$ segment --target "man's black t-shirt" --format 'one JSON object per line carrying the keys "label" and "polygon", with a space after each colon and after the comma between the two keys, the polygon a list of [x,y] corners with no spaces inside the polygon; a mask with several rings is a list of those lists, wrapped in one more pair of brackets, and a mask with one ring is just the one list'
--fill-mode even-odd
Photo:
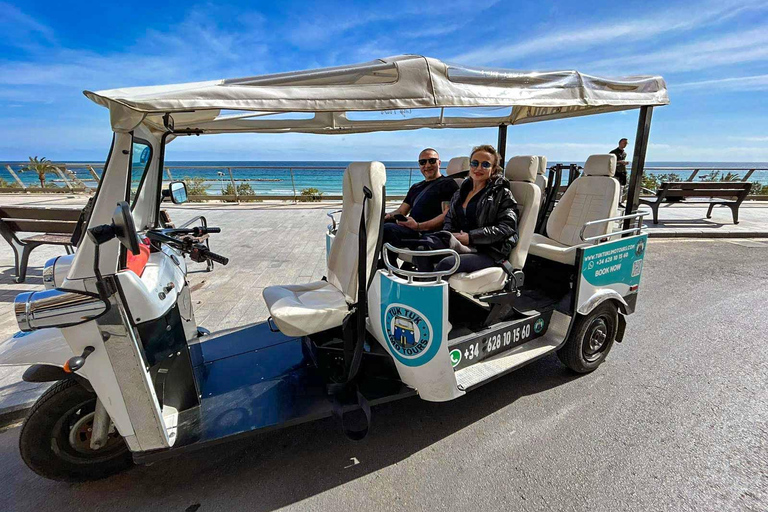
{"label": "man's black t-shirt", "polygon": [[[423,222],[428,221],[438,216],[442,213],[442,208],[441,203],[444,201],[450,201],[454,193],[458,188],[456,181],[452,178],[443,176],[432,181],[424,181],[414,184],[409,190],[404,200],[405,203],[411,206],[410,216],[417,222]],[[419,199],[419,196],[428,186],[430,188]]]}
{"label": "man's black t-shirt", "polygon": [[[617,163],[615,174],[616,179],[619,181],[622,186],[626,185],[627,177],[626,165],[622,163]],[[627,156],[625,151],[619,147],[618,147],[613,150],[609,153],[617,156],[617,162],[626,161]]]}

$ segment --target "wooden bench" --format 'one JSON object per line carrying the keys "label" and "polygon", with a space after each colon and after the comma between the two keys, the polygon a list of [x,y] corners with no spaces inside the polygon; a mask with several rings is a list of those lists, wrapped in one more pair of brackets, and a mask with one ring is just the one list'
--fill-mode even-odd
{"label": "wooden bench", "polygon": [[[16,206],[0,206],[0,233],[13,249],[15,258],[16,283],[21,283],[25,281],[29,254],[37,247],[41,245],[63,245],[68,255],[73,251],[72,236],[81,213],[81,208],[67,208]],[[19,239],[17,234],[21,232],[39,234]]]}
{"label": "wooden bench", "polygon": [[[685,204],[710,204],[706,218],[710,218],[714,206],[728,206],[731,210],[734,224],[738,224],[738,208],[748,195],[752,185],[748,182],[663,182],[656,192],[655,196],[639,198],[640,203],[651,207],[653,214],[653,223],[658,225],[658,210],[660,205],[665,202],[675,204],[683,200]],[[693,201],[688,198],[695,198]]]}

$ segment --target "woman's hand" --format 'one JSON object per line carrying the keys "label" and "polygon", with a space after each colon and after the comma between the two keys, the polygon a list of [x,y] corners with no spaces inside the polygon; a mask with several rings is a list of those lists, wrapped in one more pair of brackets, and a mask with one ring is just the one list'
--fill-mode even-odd
{"label": "woman's hand", "polygon": [[408,217],[406,221],[398,221],[397,223],[398,225],[406,227],[416,231],[418,231],[419,223],[416,222],[412,217]]}
{"label": "woman's hand", "polygon": [[384,221],[388,221],[388,220],[392,219],[393,215],[394,214],[389,213],[385,213],[384,217]]}
{"label": "woman's hand", "polygon": [[469,237],[468,233],[466,233],[462,231],[462,232],[457,233],[453,233],[453,235],[462,245],[469,246],[470,242],[469,241]]}

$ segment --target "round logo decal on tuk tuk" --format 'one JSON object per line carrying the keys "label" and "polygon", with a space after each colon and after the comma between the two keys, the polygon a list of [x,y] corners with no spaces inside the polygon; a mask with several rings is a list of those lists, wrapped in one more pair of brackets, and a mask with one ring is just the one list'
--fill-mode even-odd
{"label": "round logo decal on tuk tuk", "polygon": [[383,319],[384,334],[393,353],[400,362],[409,366],[417,366],[427,363],[435,353],[429,350],[433,345],[434,332],[428,319],[417,310],[401,304],[392,304],[386,309]]}

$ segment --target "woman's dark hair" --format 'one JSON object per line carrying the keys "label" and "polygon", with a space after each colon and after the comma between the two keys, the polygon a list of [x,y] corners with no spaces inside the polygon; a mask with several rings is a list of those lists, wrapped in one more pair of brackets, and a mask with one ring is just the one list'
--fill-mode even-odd
{"label": "woman's dark hair", "polygon": [[492,178],[498,176],[503,172],[503,168],[501,164],[501,157],[495,148],[491,145],[480,145],[473,148],[470,155],[470,161],[474,154],[478,152],[486,152],[493,155],[495,161],[493,165],[491,176]]}

